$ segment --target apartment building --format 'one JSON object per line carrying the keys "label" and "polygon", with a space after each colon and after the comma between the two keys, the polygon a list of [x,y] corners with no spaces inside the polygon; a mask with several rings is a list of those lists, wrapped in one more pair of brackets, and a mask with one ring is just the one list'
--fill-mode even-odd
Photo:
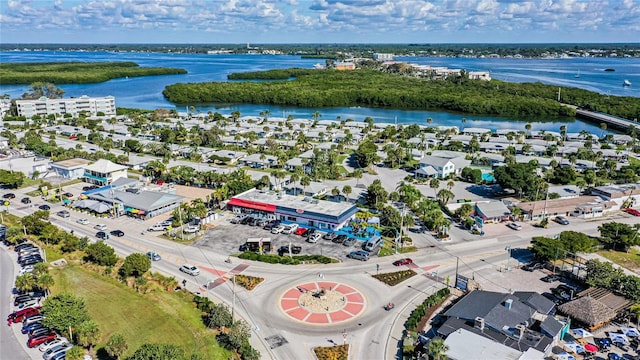
{"label": "apartment building", "polygon": [[115,97],[111,96],[101,97],[91,97],[84,95],[77,98],[51,99],[44,97],[34,100],[16,100],[18,115],[30,118],[37,115],[42,116],[53,114],[57,114],[62,115],[66,114],[77,115],[82,112],[85,112],[94,117],[99,113],[103,113],[108,116],[116,116]]}

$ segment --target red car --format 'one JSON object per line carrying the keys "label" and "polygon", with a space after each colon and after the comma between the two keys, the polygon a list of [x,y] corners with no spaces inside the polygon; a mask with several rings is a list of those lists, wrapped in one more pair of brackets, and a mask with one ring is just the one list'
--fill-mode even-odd
{"label": "red car", "polygon": [[296,229],[295,232],[296,235],[300,235],[301,236],[305,234],[308,230],[307,228],[300,227]]}
{"label": "red car", "polygon": [[394,262],[393,263],[394,266],[399,266],[412,264],[413,262],[414,261],[410,258],[402,258],[404,259],[400,259]]}
{"label": "red car", "polygon": [[9,315],[7,319],[9,327],[12,323],[17,323],[22,322],[25,317],[28,317],[34,315],[39,314],[40,310],[40,307],[30,307],[15,312]]}
{"label": "red car", "polygon": [[636,216],[640,216],[640,211],[635,209],[629,208],[627,208],[622,211],[628,212],[626,213]]}
{"label": "red car", "polygon": [[32,348],[38,346],[47,341],[55,339],[58,335],[54,333],[50,333],[48,334],[42,335],[30,338],[29,339],[27,343],[27,347]]}

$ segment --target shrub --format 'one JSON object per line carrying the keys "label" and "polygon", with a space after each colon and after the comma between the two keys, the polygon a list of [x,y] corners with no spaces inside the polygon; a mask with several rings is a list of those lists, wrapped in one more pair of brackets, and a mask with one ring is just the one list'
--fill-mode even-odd
{"label": "shrub", "polygon": [[450,288],[444,288],[439,290],[435,293],[424,300],[424,302],[414,309],[409,317],[405,323],[405,327],[407,331],[415,332],[419,323],[426,314],[431,307],[439,305],[450,293]]}

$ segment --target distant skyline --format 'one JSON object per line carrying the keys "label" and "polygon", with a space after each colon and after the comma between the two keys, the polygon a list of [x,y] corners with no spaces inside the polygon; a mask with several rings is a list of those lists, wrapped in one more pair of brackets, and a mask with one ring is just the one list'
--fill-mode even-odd
{"label": "distant skyline", "polygon": [[266,43],[610,43],[640,42],[640,0],[279,0],[54,0],[0,0],[0,43],[209,43],[213,44]]}

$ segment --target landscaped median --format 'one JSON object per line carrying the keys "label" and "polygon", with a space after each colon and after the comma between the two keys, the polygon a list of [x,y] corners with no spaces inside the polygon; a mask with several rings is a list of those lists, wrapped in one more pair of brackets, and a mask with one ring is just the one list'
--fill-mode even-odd
{"label": "landscaped median", "polygon": [[394,286],[418,274],[414,271],[409,269],[410,270],[403,270],[395,272],[376,274],[371,276],[376,279],[390,286]]}
{"label": "landscaped median", "polygon": [[290,257],[288,256],[282,256],[271,254],[261,254],[253,252],[245,252],[238,255],[238,258],[245,260],[250,260],[276,264],[294,265],[303,264],[322,264],[337,263],[338,260],[328,257],[320,255],[295,255]]}
{"label": "landscaped median", "polygon": [[424,327],[427,321],[444,301],[447,299],[451,292],[448,287],[439,290],[425,299],[422,304],[418,305],[413,311],[405,323],[405,332],[403,338],[403,354],[409,356],[413,356],[414,349],[418,334]]}
{"label": "landscaped median", "polygon": [[349,359],[349,344],[342,345],[338,345],[325,347],[317,347],[313,348],[314,353],[318,360],[345,360]]}

